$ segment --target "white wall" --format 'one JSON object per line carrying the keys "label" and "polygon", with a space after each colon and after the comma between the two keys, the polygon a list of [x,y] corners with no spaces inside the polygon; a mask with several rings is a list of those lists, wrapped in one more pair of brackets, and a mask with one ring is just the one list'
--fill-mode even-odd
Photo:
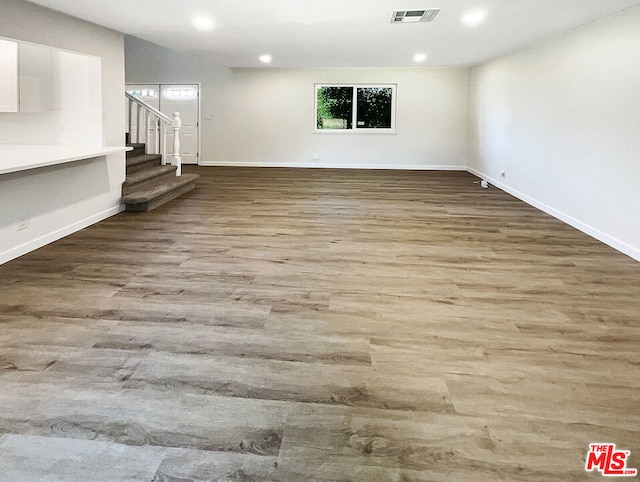
{"label": "white wall", "polygon": [[[468,69],[306,69],[298,70],[266,69],[230,69],[126,35],[125,39],[126,79],[127,83],[201,83],[201,165],[381,167],[410,168],[464,168],[466,161]],[[314,133],[314,83],[397,83],[397,135]],[[312,159],[315,153],[321,157],[317,162]]]}
{"label": "white wall", "polygon": [[[469,168],[500,187],[639,260],[640,256],[640,6],[566,33],[561,36],[472,69],[470,79],[470,113],[471,119]],[[505,169],[505,177],[499,175]]]}
{"label": "white wall", "polygon": [[[464,169],[466,162],[468,79],[468,69],[305,69],[293,70],[271,69],[233,69],[223,108],[222,122],[218,127],[224,142],[215,148],[214,157],[208,159],[212,164],[237,165],[345,167],[417,169]],[[397,84],[396,134],[329,132],[315,133],[315,83],[372,83]],[[314,154],[319,154],[319,160],[313,160]]]}
{"label": "white wall", "polygon": [[222,107],[230,74],[229,69],[193,56],[185,54],[130,36],[125,36],[126,82],[140,84],[200,84],[201,150],[201,158],[206,160],[214,158],[216,149],[227,141],[220,136],[218,126],[224,122]]}
{"label": "white wall", "polygon": [[[120,211],[121,187],[125,174],[124,153],[85,161],[0,176],[0,263],[11,259]],[[104,144],[110,146],[124,145],[124,51],[122,34],[48,10],[20,0],[0,0],[0,36],[80,52],[102,58],[102,119]],[[0,129],[4,123],[23,135],[24,140],[31,140],[39,131],[47,138],[48,116],[37,114],[1,114]],[[18,220],[29,216],[29,228],[17,231]],[[53,140],[61,138],[59,133],[48,135]],[[12,143],[21,142],[15,136]]]}

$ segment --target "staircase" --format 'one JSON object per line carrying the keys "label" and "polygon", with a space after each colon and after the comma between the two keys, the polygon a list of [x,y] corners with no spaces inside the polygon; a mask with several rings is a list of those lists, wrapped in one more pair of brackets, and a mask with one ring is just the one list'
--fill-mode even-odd
{"label": "staircase", "polygon": [[[182,175],[180,149],[180,130],[182,123],[179,112],[173,113],[173,119],[129,93],[124,92],[128,103],[128,129],[125,136],[127,146],[133,148],[126,155],[126,178],[122,188],[122,200],[128,211],[149,211],[195,188],[195,181],[200,176],[193,174]],[[173,131],[173,153],[169,155],[167,148],[167,129]],[[132,130],[134,117],[136,121],[136,128]]]}
{"label": "staircase", "polygon": [[127,145],[134,149],[126,153],[126,178],[122,188],[123,203],[128,211],[149,211],[195,188],[195,181],[199,176],[195,174],[176,175],[177,165],[162,165],[162,154],[146,154],[145,149],[145,144],[136,143]]}

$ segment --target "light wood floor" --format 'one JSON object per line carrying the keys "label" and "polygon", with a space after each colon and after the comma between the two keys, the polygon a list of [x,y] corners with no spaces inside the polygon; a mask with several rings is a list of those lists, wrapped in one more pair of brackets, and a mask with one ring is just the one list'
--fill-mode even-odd
{"label": "light wood floor", "polygon": [[159,481],[534,481],[601,479],[599,473],[585,474],[584,464],[589,442],[613,442],[632,453],[627,467],[640,467],[640,264],[498,190],[482,190],[467,173],[198,168],[201,178],[197,190],[148,214],[124,213],[0,267],[0,480]]}

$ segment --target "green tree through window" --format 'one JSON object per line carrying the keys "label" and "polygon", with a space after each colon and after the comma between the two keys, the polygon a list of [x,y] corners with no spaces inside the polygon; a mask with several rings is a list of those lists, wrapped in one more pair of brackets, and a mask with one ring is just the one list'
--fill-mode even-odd
{"label": "green tree through window", "polygon": [[317,93],[317,129],[352,129],[353,107],[353,87],[319,87]]}
{"label": "green tree through window", "polygon": [[394,129],[394,120],[393,111],[395,87],[390,85],[370,86],[344,86],[316,85],[317,94],[316,105],[316,129],[321,130],[385,129],[390,130]]}
{"label": "green tree through window", "polygon": [[370,88],[357,88],[357,128],[391,128],[392,88],[383,88],[374,87]]}

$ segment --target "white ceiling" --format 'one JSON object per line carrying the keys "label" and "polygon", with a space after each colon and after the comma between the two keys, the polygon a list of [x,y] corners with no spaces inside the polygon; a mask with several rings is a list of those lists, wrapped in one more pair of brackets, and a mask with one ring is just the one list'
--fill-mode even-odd
{"label": "white ceiling", "polygon": [[[269,53],[273,58],[272,67],[400,67],[415,66],[413,55],[420,52],[428,54],[428,59],[419,66],[461,66],[474,65],[525,46],[560,32],[640,4],[640,0],[320,0],[313,2],[309,0],[113,0],[99,2],[94,0],[30,0],[35,3],[180,51],[193,54],[229,67],[261,67],[258,56]],[[442,8],[433,23],[390,24],[392,11],[396,10]],[[474,29],[467,28],[459,22],[463,13],[478,8],[487,9],[486,23]],[[214,21],[215,28],[208,32],[198,31],[190,24],[194,15],[206,15]]]}

